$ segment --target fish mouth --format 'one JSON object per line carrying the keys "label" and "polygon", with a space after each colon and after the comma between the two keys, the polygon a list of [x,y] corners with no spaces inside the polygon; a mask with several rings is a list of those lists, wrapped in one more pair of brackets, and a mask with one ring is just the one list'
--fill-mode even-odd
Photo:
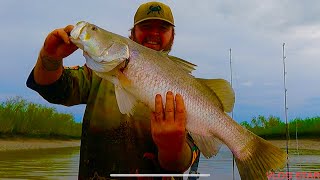
{"label": "fish mouth", "polygon": [[85,28],[88,24],[88,23],[84,21],[81,21],[77,23],[73,29],[70,34],[71,39],[75,40],[79,39],[80,35],[81,35],[83,30],[84,30],[84,26]]}

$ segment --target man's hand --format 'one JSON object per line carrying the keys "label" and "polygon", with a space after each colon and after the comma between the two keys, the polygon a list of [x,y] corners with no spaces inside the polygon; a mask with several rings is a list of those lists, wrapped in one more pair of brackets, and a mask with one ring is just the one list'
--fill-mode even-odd
{"label": "man's hand", "polygon": [[170,170],[181,171],[185,170],[191,162],[191,150],[186,141],[186,113],[184,103],[182,96],[178,94],[174,97],[173,93],[169,91],[166,96],[166,103],[164,108],[161,95],[157,94],[155,98],[155,111],[151,117],[151,129],[152,137],[154,141],[158,148],[158,156],[160,164],[163,168]]}
{"label": "man's hand", "polygon": [[36,83],[42,85],[46,85],[51,84],[56,81],[61,77],[63,70],[63,66],[62,62],[63,58],[68,56],[78,49],[77,46],[70,42],[69,35],[73,28],[73,25],[69,25],[64,28],[54,30],[48,35],[40,52],[36,65],[34,69],[34,79]]}
{"label": "man's hand", "polygon": [[44,43],[44,45],[41,51],[41,55],[43,56],[47,56],[53,59],[54,60],[60,60],[68,56],[78,49],[78,47],[71,42],[69,38],[70,33],[73,29],[73,25],[69,25],[64,28],[57,29],[51,32],[47,37]]}
{"label": "man's hand", "polygon": [[[155,113],[153,113],[151,120],[151,129],[153,140],[160,150],[163,149],[174,149],[177,151],[181,151],[183,145],[186,141],[186,117],[184,104],[183,99],[181,95],[177,94],[175,99],[173,93],[169,91],[166,96],[166,101],[165,108],[163,108],[163,104],[161,95],[156,95],[155,102]],[[176,100],[176,108],[175,106],[175,102]]]}

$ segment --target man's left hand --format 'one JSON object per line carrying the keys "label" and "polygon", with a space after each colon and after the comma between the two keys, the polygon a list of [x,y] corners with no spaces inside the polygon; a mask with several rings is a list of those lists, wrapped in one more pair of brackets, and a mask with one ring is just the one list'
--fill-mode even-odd
{"label": "man's left hand", "polygon": [[164,151],[170,150],[170,149],[174,152],[181,152],[186,142],[186,113],[184,103],[182,96],[178,94],[174,97],[173,93],[169,91],[166,96],[165,108],[163,105],[161,94],[157,94],[155,98],[155,111],[152,115],[151,120],[151,131],[153,139],[158,148],[159,152]]}

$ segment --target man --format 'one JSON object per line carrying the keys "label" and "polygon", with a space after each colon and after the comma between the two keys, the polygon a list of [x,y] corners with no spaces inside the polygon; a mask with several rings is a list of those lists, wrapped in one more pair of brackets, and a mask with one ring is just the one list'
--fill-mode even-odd
{"label": "man", "polygon": [[[41,50],[36,64],[27,81],[27,86],[36,91],[49,102],[69,106],[80,104],[87,104],[83,120],[80,153],[79,179],[110,177],[110,174],[145,173],[182,173],[188,169],[199,153],[196,149],[191,138],[187,135],[185,127],[186,121],[186,116],[183,98],[179,95],[174,96],[170,90],[166,96],[166,103],[163,108],[162,98],[159,94],[155,96],[155,112],[152,112],[142,104],[137,105],[133,118],[120,113],[116,102],[113,84],[100,78],[90,69],[86,65],[74,68],[62,67],[63,59],[77,50],[76,46],[70,42],[69,35],[74,26],[70,25],[63,28],[54,30],[47,37]],[[141,5],[136,12],[130,38],[136,42],[152,49],[160,51],[170,51],[174,40],[174,21],[171,10],[167,5],[157,2],[150,2]]]}

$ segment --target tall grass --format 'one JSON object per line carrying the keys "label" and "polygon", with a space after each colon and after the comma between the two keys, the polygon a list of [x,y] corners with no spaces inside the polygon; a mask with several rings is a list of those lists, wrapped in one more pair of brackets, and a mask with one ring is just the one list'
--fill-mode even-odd
{"label": "tall grass", "polygon": [[[259,116],[253,118],[250,123],[246,121],[242,122],[241,125],[245,127],[254,133],[264,138],[276,138],[285,139],[286,137],[286,125],[285,123],[281,121],[279,117],[271,116],[267,117],[267,118],[263,116]],[[316,138],[320,137],[320,117],[316,116],[318,117],[304,118],[306,119],[297,118],[290,120],[288,124],[289,129],[288,127],[290,137],[295,137],[296,133],[298,134],[298,137],[309,138]]]}
{"label": "tall grass", "polygon": [[54,108],[47,107],[43,105],[28,102],[20,97],[14,97],[0,104],[0,134],[5,135],[22,135],[26,136],[49,137],[70,137],[79,138],[81,135],[81,123],[75,122],[74,117],[70,114],[66,114],[57,112]]}

